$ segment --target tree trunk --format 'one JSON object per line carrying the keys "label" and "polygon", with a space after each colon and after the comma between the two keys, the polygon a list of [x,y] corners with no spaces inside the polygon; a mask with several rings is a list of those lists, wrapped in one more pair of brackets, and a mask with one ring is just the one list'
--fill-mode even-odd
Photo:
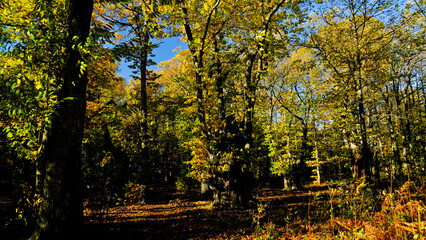
{"label": "tree trunk", "polygon": [[245,84],[244,105],[245,103],[244,110],[244,133],[245,143],[244,148],[247,152],[251,147],[253,141],[252,137],[253,131],[253,117],[255,101],[255,91],[256,89],[253,82],[252,72],[256,54],[248,54],[247,59],[245,73]]}
{"label": "tree trunk", "polygon": [[252,195],[252,191],[254,183],[254,176],[252,172],[246,171],[242,171],[242,165],[238,162],[233,162],[230,167],[230,169],[228,172],[220,173],[216,174],[215,177],[210,180],[211,187],[213,191],[213,205],[217,207],[233,208],[244,207],[248,207],[251,200],[253,204],[257,202]]}
{"label": "tree trunk", "polygon": [[221,38],[219,39],[216,38],[214,41],[214,48],[215,58],[214,56],[215,64],[215,69],[217,76],[215,79],[216,87],[216,91],[217,105],[219,112],[218,116],[221,123],[222,124],[226,123],[225,122],[226,114],[225,101],[224,84],[226,77],[229,73],[230,72],[223,73],[222,70],[222,63],[219,56],[220,50],[218,46],[218,41],[222,40]]}
{"label": "tree trunk", "polygon": [[106,150],[110,151],[114,159],[114,171],[119,174],[113,174],[115,177],[111,181],[111,185],[112,189],[111,190],[113,193],[122,194],[125,186],[128,180],[129,172],[129,158],[125,152],[120,147],[116,147],[112,142],[110,133],[107,125],[103,125],[103,129],[104,133],[103,137],[105,142],[105,146]]}
{"label": "tree trunk", "polygon": [[366,117],[364,99],[362,90],[362,86],[358,93],[357,92],[358,98],[358,118],[360,126],[361,138],[361,150],[358,157],[355,162],[357,171],[356,174],[356,179],[361,177],[365,177],[367,181],[371,181],[371,165],[373,161],[373,154],[369,145],[368,140],[367,134]]}
{"label": "tree trunk", "polygon": [[66,5],[68,12],[68,30],[69,34],[66,40],[66,57],[63,72],[63,84],[58,93],[58,103],[51,120],[51,125],[48,131],[42,162],[46,164],[41,165],[39,170],[43,172],[38,182],[41,186],[40,204],[38,212],[36,227],[31,239],[76,239],[83,226],[82,200],[80,193],[81,171],[81,146],[83,135],[86,104],[86,96],[87,76],[85,71],[80,77],[80,66],[79,61],[84,61],[77,47],[72,47],[79,44],[84,45],[89,34],[91,17],[93,6],[93,1],[87,0],[69,0]]}
{"label": "tree trunk", "polygon": [[310,172],[308,167],[306,163],[307,160],[311,158],[311,154],[312,150],[309,144],[308,143],[308,127],[304,120],[302,119],[302,143],[301,150],[302,152],[295,170],[297,171],[295,174],[295,184],[297,188],[302,188],[305,182],[309,180],[310,178]]}
{"label": "tree trunk", "polygon": [[254,175],[246,169],[243,169],[244,160],[241,160],[241,154],[243,151],[246,143],[244,133],[240,132],[239,125],[232,115],[226,118],[224,139],[220,140],[223,144],[222,151],[229,153],[234,153],[233,159],[231,161],[229,170],[225,172],[216,172],[213,178],[208,180],[213,191],[213,199],[214,197],[213,205],[221,207],[229,207],[233,208],[238,207],[244,207],[248,206],[250,201],[255,201],[251,194],[254,181]]}
{"label": "tree trunk", "polygon": [[[398,132],[395,126],[398,121],[399,111],[396,112],[396,114],[393,114],[392,111],[395,107],[393,106],[389,96],[384,94],[383,100],[384,98],[386,105],[387,122],[389,127],[391,144],[392,153],[391,164],[391,172],[392,170],[391,176],[399,176],[401,166],[402,166],[400,149],[397,136]],[[399,101],[398,92],[396,92],[396,84],[393,79],[392,86],[393,94],[395,94],[396,109],[399,109]],[[391,91],[387,85],[386,88],[386,93]],[[394,119],[392,115],[396,115],[395,120]],[[394,169],[396,169],[395,171],[394,173]],[[392,182],[392,177],[391,180]]]}
{"label": "tree trunk", "polygon": [[201,125],[201,132],[203,137],[206,138],[209,136],[206,120],[206,115],[204,105],[203,83],[202,78],[202,73],[204,66],[204,58],[203,60],[204,52],[204,44],[210,21],[208,20],[204,34],[204,36],[201,40],[202,43],[200,49],[197,50],[195,46],[194,41],[192,30],[188,18],[188,10],[185,8],[181,8],[185,16],[184,21],[184,26],[187,39],[189,43],[189,47],[191,54],[195,70],[195,87],[197,103],[197,117]]}
{"label": "tree trunk", "polygon": [[[290,174],[295,177],[293,177],[294,183],[297,188],[302,188],[304,183],[310,179],[310,172],[306,162],[311,158],[312,154],[312,147],[308,141],[308,133],[309,129],[305,119],[299,116],[292,111],[284,105],[282,105],[284,109],[288,112],[294,117],[301,122],[302,126],[302,133],[301,150],[301,154],[299,158],[299,163],[290,165],[293,172]],[[287,144],[289,144],[289,140],[288,142]]]}
{"label": "tree trunk", "polygon": [[201,195],[209,198],[212,193],[211,189],[210,188],[211,183],[210,185],[209,178],[206,176],[207,174],[208,173],[204,170],[201,174]]}
{"label": "tree trunk", "polygon": [[[285,135],[286,135],[286,148],[287,160],[285,164],[286,169],[289,169],[291,165],[294,161],[294,159],[293,155],[290,150],[290,139],[289,134],[290,136],[290,130],[292,123],[292,122],[290,119],[288,129]],[[289,178],[289,176],[288,174],[284,174],[284,184],[283,188],[286,190],[288,190],[292,188],[292,184]]]}
{"label": "tree trunk", "polygon": [[149,183],[150,167],[149,161],[150,157],[149,154],[150,154],[148,146],[148,115],[147,92],[147,77],[148,55],[148,48],[149,36],[148,29],[145,25],[145,28],[142,32],[138,37],[143,43],[142,49],[140,53],[140,59],[139,57],[140,65],[140,101],[140,108],[142,116],[141,123],[141,151],[142,163],[140,171],[144,184]]}
{"label": "tree trunk", "polygon": [[321,184],[320,166],[319,156],[319,152],[317,140],[315,140],[315,156],[316,166],[317,182],[319,184]]}

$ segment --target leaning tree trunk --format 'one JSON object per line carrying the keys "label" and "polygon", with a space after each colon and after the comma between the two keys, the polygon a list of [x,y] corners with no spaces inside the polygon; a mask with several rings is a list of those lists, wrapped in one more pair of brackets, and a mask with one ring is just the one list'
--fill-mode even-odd
{"label": "leaning tree trunk", "polygon": [[76,45],[84,45],[89,34],[91,17],[94,2],[90,0],[68,0],[66,5],[68,13],[68,36],[66,40],[66,56],[62,75],[63,81],[62,86],[58,93],[58,103],[51,120],[51,125],[46,137],[43,159],[42,177],[38,182],[41,186],[40,201],[36,227],[31,239],[74,239],[79,233],[83,226],[82,202],[80,192],[81,168],[81,146],[83,135],[86,104],[86,98],[87,76],[85,72],[81,75],[79,62],[84,60]]}

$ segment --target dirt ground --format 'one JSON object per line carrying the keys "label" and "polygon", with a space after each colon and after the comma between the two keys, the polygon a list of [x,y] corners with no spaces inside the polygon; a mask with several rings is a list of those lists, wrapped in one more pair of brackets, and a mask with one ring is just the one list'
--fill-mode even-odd
{"label": "dirt ground", "polygon": [[[281,228],[288,226],[288,215],[296,215],[301,218],[308,216],[311,209],[310,203],[314,197],[327,193],[329,186],[325,185],[310,185],[301,190],[295,190],[287,191],[276,188],[264,188],[255,190],[254,195],[261,202],[264,209],[259,213],[259,208],[245,209],[213,209],[211,201],[201,198],[200,193],[196,191],[191,191],[187,193],[176,193],[174,189],[168,188],[152,191],[150,201],[146,204],[136,204],[124,206],[118,205],[96,210],[87,206],[84,213],[86,221],[84,232],[85,239],[118,239],[122,240],[151,239],[159,240],[164,239],[244,239],[253,234],[260,223],[272,222]],[[11,229],[4,227],[0,233],[0,239],[25,239],[29,233],[28,227],[15,227]],[[8,203],[6,197],[2,201],[2,215],[10,214],[13,209],[7,210]]]}
{"label": "dirt ground", "polygon": [[210,201],[200,199],[198,192],[194,191],[184,194],[173,193],[166,190],[158,191],[156,199],[153,203],[114,207],[100,212],[91,212],[87,214],[87,225],[92,235],[104,239],[225,239],[234,238],[239,239],[244,238],[252,234],[256,226],[256,221],[272,221],[276,224],[286,224],[285,219],[279,219],[286,216],[289,211],[295,212],[302,217],[309,211],[309,202],[314,195],[325,194],[329,190],[327,185],[313,185],[301,190],[284,191],[280,189],[264,188],[255,191],[256,198],[266,205],[265,212],[259,214],[258,209],[213,209]]}

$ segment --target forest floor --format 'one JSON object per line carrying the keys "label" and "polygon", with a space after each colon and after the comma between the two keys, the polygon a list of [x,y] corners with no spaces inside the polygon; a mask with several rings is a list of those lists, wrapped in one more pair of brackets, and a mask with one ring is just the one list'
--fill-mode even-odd
{"label": "forest floor", "polygon": [[[399,189],[390,192],[366,189],[362,184],[334,184],[308,185],[300,190],[284,190],[276,188],[264,188],[255,190],[254,194],[260,203],[255,209],[220,209],[212,208],[212,203],[200,197],[199,192],[178,193],[172,188],[162,188],[151,191],[148,204],[117,205],[97,210],[86,203],[84,214],[86,221],[84,236],[88,239],[119,240],[153,239],[157,240],[166,239],[300,239],[426,239],[426,186],[417,187],[413,184],[407,183]],[[0,229],[0,239],[25,239],[29,232],[18,227],[4,227]],[[11,204],[7,198],[0,197],[1,208],[0,217],[12,214],[13,209],[7,210]]]}
{"label": "forest floor", "polygon": [[[93,235],[101,239],[250,239],[254,236],[261,235],[274,238],[273,233],[264,228],[279,226],[289,228],[292,220],[300,220],[312,210],[310,204],[314,196],[327,195],[329,190],[329,185],[310,185],[301,190],[293,190],[287,191],[279,189],[267,188],[260,189],[255,191],[255,196],[261,203],[259,207],[252,209],[215,209],[211,207],[211,201],[202,200],[199,196],[199,192],[193,191],[186,193],[176,193],[170,189],[157,189],[155,198],[148,204],[142,204],[112,207],[107,210],[97,211],[90,211],[86,213],[87,224]],[[289,215],[298,216],[290,220]]]}
{"label": "forest floor", "polygon": [[405,239],[419,239],[426,240],[426,185],[418,186],[411,182],[407,182],[398,189],[376,189],[368,187],[363,181],[350,184],[341,183],[335,184],[308,185],[299,190],[285,190],[274,188],[264,188],[253,191],[260,204],[254,209],[213,209],[211,202],[201,199],[199,192],[177,193],[172,189],[160,189],[154,192],[154,196],[148,204],[113,207],[101,213],[87,212],[86,216],[88,229],[90,229],[92,236],[98,239],[249,239],[257,240],[262,239],[375,239],[382,240]]}

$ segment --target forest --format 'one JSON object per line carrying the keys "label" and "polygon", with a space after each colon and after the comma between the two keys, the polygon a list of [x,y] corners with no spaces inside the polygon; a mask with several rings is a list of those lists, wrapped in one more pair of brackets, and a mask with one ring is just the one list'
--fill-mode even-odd
{"label": "forest", "polygon": [[[390,239],[426,239],[426,0],[52,0],[0,0],[0,239],[52,240],[57,239]],[[154,52],[167,38],[178,38],[186,47],[175,49],[173,58],[159,63],[153,62]],[[119,70],[124,66],[132,72],[130,77],[122,77]]]}

